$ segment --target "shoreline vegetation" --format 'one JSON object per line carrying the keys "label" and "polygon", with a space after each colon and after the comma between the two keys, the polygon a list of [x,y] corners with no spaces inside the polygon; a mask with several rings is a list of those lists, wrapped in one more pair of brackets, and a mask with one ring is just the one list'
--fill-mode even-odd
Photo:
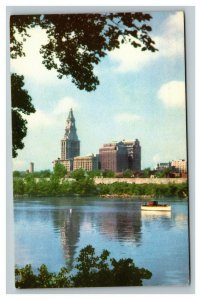
{"label": "shoreline vegetation", "polygon": [[30,173],[23,175],[18,172],[14,171],[13,176],[13,192],[14,198],[25,197],[40,197],[63,196],[96,196],[107,199],[114,198],[134,198],[141,199],[152,198],[167,197],[188,198],[188,184],[187,180],[184,182],[166,182],[162,181],[157,183],[147,182],[148,183],[123,182],[107,182],[107,179],[114,177],[115,174],[108,171],[103,177],[106,179],[106,183],[96,183],[96,176],[101,174],[94,171],[87,172],[82,169],[79,169],[72,172],[66,178],[66,170],[64,166],[60,164],[56,164],[53,173],[45,171]]}
{"label": "shoreline vegetation", "polygon": [[147,184],[132,184],[124,182],[117,182],[110,184],[99,184],[95,185],[93,179],[89,178],[86,178],[73,181],[61,181],[58,179],[52,178],[48,181],[43,179],[37,182],[34,178],[28,180],[19,178],[13,180],[13,192],[14,198],[36,197],[67,196],[97,196],[104,199],[118,198],[127,199],[144,199],[151,198],[168,197],[166,198],[175,197],[184,199],[188,197],[188,186],[187,182],[183,183],[154,184],[153,183]]}

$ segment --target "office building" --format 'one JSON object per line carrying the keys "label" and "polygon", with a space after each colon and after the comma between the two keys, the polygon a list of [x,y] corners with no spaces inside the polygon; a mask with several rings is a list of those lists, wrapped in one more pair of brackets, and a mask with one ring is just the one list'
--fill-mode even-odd
{"label": "office building", "polygon": [[127,149],[128,163],[128,169],[133,170],[131,171],[137,172],[141,170],[141,148],[140,143],[138,139],[134,140],[136,141],[127,141],[123,140],[123,143]]}
{"label": "office building", "polygon": [[73,170],[80,169],[82,169],[88,171],[97,170],[98,168],[98,157],[93,154],[85,156],[79,156],[74,158],[73,161]]}
{"label": "office building", "polygon": [[100,164],[101,170],[105,171],[108,170],[116,172],[121,172],[127,169],[128,167],[128,159],[127,150],[123,142],[111,142],[113,143],[108,143],[103,145],[103,147],[99,149]]}

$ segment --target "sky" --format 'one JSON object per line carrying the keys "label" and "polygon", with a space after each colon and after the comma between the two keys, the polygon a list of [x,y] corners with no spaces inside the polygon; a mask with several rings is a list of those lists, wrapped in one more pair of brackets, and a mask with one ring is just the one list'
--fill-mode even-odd
{"label": "sky", "polygon": [[109,53],[94,70],[100,81],[100,85],[92,92],[81,91],[72,83],[70,78],[58,79],[55,70],[48,71],[42,63],[42,58],[39,53],[40,45],[46,41],[46,36],[44,30],[37,28],[29,30],[31,36],[24,44],[25,56],[11,61],[11,71],[25,76],[25,86],[32,98],[33,103],[36,109],[36,113],[26,117],[28,124],[28,130],[27,135],[24,139],[25,146],[24,150],[18,150],[18,156],[13,161],[13,170],[25,170],[29,168],[30,162],[34,162],[35,170],[52,169],[52,161],[60,157],[60,141],[63,137],[69,110],[73,109],[76,122],[77,132],[81,145],[81,155],[92,153],[96,154],[104,143],[114,141],[139,139],[142,153],[142,168],[154,167],[160,162],[166,162],[177,159],[186,159],[186,118],[185,95],[185,68],[184,45],[184,21],[182,12],[150,12],[153,18],[150,23],[152,27],[151,35],[159,51],[154,53],[138,50],[125,43],[120,48]]}

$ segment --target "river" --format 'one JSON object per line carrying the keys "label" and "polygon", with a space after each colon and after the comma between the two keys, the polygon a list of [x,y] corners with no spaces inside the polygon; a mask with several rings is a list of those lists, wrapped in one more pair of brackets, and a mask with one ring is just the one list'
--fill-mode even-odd
{"label": "river", "polygon": [[[58,271],[63,265],[72,268],[80,249],[90,244],[96,249],[97,254],[101,253],[103,249],[108,249],[113,257],[117,259],[124,258],[132,258],[137,266],[149,269],[153,274],[151,280],[144,280],[143,285],[186,285],[189,281],[189,256],[188,233],[188,202],[177,199],[171,200],[172,212],[142,212],[140,209],[141,201],[128,199],[103,199],[96,197],[51,197],[49,198],[40,198],[20,199],[14,200],[15,232],[15,262],[20,268],[26,264],[32,264],[35,271],[42,263],[47,265],[50,271]],[[160,202],[167,202],[167,199],[160,199]]]}

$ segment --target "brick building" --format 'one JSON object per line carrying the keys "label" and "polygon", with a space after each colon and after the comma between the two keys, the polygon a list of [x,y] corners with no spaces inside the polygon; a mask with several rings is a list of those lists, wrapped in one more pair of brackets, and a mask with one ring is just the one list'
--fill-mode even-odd
{"label": "brick building", "polygon": [[108,170],[116,172],[121,172],[127,169],[128,169],[128,154],[127,149],[124,144],[123,142],[114,142],[112,143],[104,144],[99,150],[100,166],[102,171],[103,170]]}
{"label": "brick building", "polygon": [[100,162],[100,166],[101,170],[110,170],[116,172],[121,172],[127,170],[125,169],[129,169],[136,172],[141,170],[141,148],[140,143],[138,139],[134,140],[136,141],[126,141],[124,140],[120,142],[116,142],[105,144],[99,150]]}

